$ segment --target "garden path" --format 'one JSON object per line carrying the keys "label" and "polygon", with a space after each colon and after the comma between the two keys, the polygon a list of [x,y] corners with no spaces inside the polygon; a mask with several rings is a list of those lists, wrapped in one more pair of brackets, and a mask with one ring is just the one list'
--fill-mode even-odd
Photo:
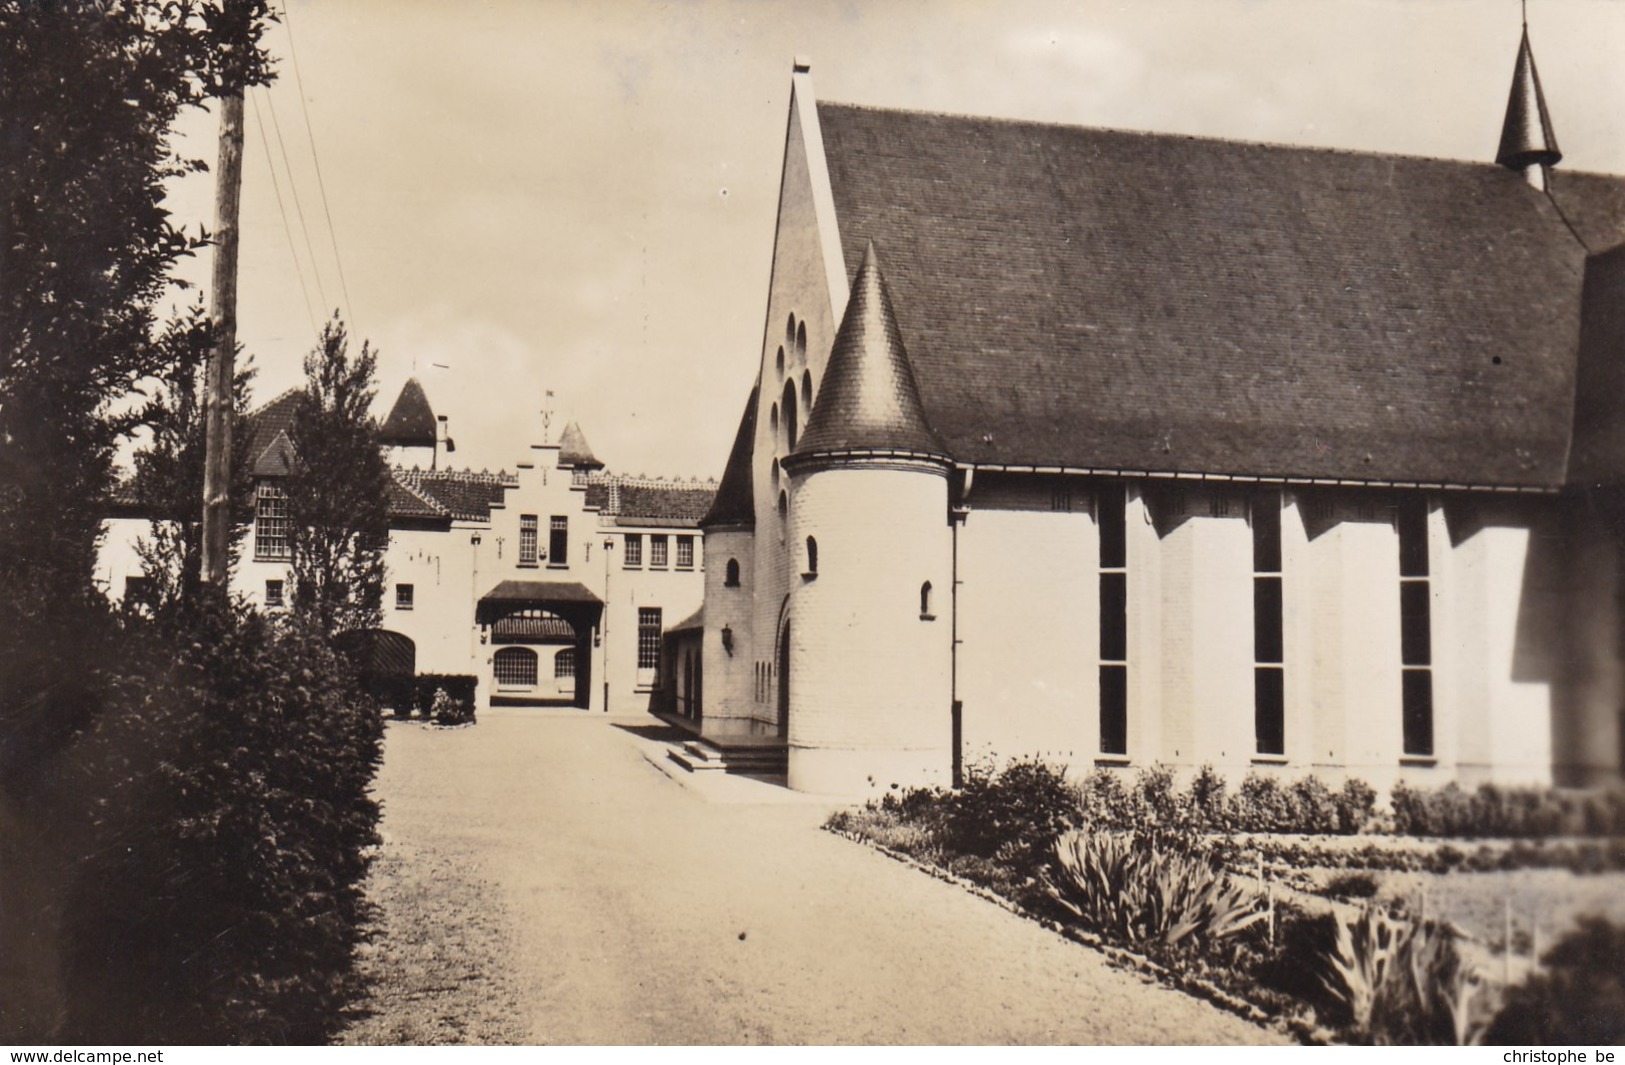
{"label": "garden path", "polygon": [[385,804],[384,846],[370,889],[381,908],[379,935],[362,962],[376,983],[365,1010],[344,1035],[348,1042],[507,1042],[589,1044],[1277,1043],[1284,1039],[1207,1004],[1110,966],[1101,956],[953,887],[819,829],[830,807],[737,777],[686,787],[651,766],[640,749],[647,741],[605,719],[572,712],[488,711],[473,728],[438,731],[411,724],[391,723],[378,790]]}

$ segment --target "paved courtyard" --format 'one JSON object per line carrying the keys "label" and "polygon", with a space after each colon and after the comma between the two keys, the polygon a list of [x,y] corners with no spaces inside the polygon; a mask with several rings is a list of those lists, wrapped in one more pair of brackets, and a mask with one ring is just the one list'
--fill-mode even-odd
{"label": "paved courtyard", "polygon": [[363,956],[375,990],[344,1038],[351,1043],[496,1042],[591,1044],[1054,1043],[1279,1043],[1283,1038],[1187,996],[1111,967],[1099,956],[955,888],[819,829],[831,807],[738,777],[679,783],[648,763],[648,739],[602,718],[572,712],[491,711],[474,728],[440,731],[392,723],[380,782],[385,843],[371,884],[380,933]]}

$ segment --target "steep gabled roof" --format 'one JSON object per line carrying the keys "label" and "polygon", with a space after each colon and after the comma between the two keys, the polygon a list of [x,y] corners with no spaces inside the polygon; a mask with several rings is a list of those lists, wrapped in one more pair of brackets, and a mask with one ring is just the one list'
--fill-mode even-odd
{"label": "steep gabled roof", "polygon": [[436,418],[419,381],[415,377],[407,380],[379,431],[379,438],[382,443],[397,446],[435,447],[437,439]]}
{"label": "steep gabled roof", "polygon": [[[1499,166],[824,104],[818,113],[847,270],[856,271],[870,240],[884,251],[888,286],[927,417],[959,463],[1551,488],[1563,484],[1572,420],[1585,251],[1548,198]],[[1570,197],[1617,196],[1625,181],[1567,182]]]}
{"label": "steep gabled roof", "polygon": [[701,526],[707,528],[719,526],[754,527],[754,499],[752,457],[755,439],[756,411],[759,400],[760,387],[759,382],[751,391],[719,486],[709,509],[700,522]]}
{"label": "steep gabled roof", "polygon": [[910,359],[900,334],[873,242],[866,246],[807,426],[791,457],[798,460],[817,455],[878,453],[946,458],[945,448],[930,424],[922,406]]}
{"label": "steep gabled roof", "polygon": [[256,455],[251,451],[251,474],[256,477],[281,477],[293,473],[296,465],[296,454],[287,430],[279,430],[271,441]]}
{"label": "steep gabled roof", "polygon": [[246,419],[247,427],[245,438],[236,445],[244,448],[251,469],[257,470],[262,460],[273,463],[278,460],[274,456],[266,456],[266,451],[280,438],[288,441],[290,446],[288,457],[291,461],[291,432],[300,402],[304,394],[302,388],[290,388],[260,407],[249,412]]}

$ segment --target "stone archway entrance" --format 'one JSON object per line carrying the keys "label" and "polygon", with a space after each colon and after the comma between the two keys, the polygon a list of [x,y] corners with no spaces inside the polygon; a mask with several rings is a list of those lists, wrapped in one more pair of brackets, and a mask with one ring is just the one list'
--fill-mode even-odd
{"label": "stone archway entrance", "polygon": [[503,581],[479,601],[476,617],[484,638],[499,649],[525,647],[532,655],[509,654],[500,663],[492,652],[491,705],[566,705],[586,709],[590,706],[593,665],[593,635],[602,618],[603,602],[578,582]]}

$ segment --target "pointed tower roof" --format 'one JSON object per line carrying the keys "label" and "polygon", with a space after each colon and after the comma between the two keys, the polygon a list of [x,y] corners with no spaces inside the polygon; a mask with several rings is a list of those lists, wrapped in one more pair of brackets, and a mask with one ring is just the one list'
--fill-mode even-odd
{"label": "pointed tower roof", "polygon": [[595,457],[578,423],[572,419],[564,429],[559,439],[559,464],[578,468],[595,469],[602,469],[604,464]]}
{"label": "pointed tower roof", "polygon": [[760,383],[752,389],[729,456],[723,476],[709,510],[699,525],[703,528],[718,526],[753,527],[755,518],[752,459],[755,442],[756,413],[759,402]]}
{"label": "pointed tower roof", "polygon": [[911,364],[906,351],[872,240],[856,275],[813,410],[792,459],[801,459],[815,455],[882,454],[947,460],[948,452],[926,417]]}
{"label": "pointed tower roof", "polygon": [[1535,164],[1553,166],[1563,158],[1556,141],[1542,91],[1525,24],[1518,53],[1496,163],[1519,171]]}
{"label": "pointed tower roof", "polygon": [[387,445],[434,447],[437,441],[436,420],[420,382],[414,376],[405,383],[379,433],[379,441]]}

